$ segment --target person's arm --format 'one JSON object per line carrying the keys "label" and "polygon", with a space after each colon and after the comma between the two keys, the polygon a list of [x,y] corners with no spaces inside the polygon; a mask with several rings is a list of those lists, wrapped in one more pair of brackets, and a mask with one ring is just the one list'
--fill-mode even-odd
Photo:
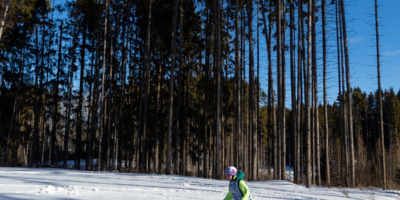
{"label": "person's arm", "polygon": [[246,183],[244,182],[246,181],[241,180],[239,183],[239,188],[241,191],[243,195],[242,200],[248,200],[250,196],[250,194]]}
{"label": "person's arm", "polygon": [[225,200],[232,200],[232,195],[229,189],[227,190],[229,191],[227,195],[224,199]]}

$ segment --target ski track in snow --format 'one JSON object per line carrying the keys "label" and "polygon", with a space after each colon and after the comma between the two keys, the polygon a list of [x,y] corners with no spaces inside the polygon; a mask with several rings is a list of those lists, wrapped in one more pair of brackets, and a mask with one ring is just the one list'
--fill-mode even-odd
{"label": "ski track in snow", "polygon": [[[43,168],[0,168],[0,199],[31,200],[65,199],[72,200],[88,199],[92,200],[109,199],[172,199],[176,200],[191,199],[223,199],[228,191],[228,180],[216,180],[183,176],[171,175],[142,174],[103,172],[83,171],[61,169]],[[399,195],[400,191],[386,190],[384,191],[377,188],[369,188],[368,190],[352,189],[328,188],[320,186],[314,186],[310,189],[306,189],[304,185],[298,185],[285,181],[272,180],[274,181],[249,181],[248,184],[251,194],[252,200],[265,199],[294,200],[302,199],[313,200],[325,199],[328,200],[352,199],[365,200],[374,199],[379,200],[400,199]],[[349,199],[344,194],[344,190],[348,191]]]}

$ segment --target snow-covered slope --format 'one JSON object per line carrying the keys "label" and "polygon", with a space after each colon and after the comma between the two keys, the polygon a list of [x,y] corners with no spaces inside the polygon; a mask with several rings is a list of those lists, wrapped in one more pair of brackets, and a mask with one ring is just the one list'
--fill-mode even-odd
{"label": "snow-covered slope", "polygon": [[[80,199],[91,199],[95,200],[110,199],[172,199],[176,200],[189,199],[223,199],[228,191],[228,184],[227,180],[215,180],[174,175],[168,176],[164,175],[146,174],[117,173],[82,171],[58,169],[21,168],[0,168],[0,199],[32,200],[63,199],[77,200]],[[357,199],[364,200],[375,199],[379,200],[400,199],[398,195],[398,191],[383,191],[379,189],[360,190],[358,189],[343,189],[319,187],[312,187],[312,189],[308,189],[300,185],[296,185],[286,181],[248,181],[252,199],[278,199],[282,200],[299,199],[327,199],[331,200],[348,199],[345,195],[346,191],[351,199]]]}

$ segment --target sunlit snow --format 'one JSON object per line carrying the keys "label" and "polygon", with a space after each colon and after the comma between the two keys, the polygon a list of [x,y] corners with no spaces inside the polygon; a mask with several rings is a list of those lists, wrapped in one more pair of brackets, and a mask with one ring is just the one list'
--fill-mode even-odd
{"label": "sunlit snow", "polygon": [[[0,168],[0,199],[33,200],[62,199],[76,200],[83,199],[91,199],[95,200],[108,199],[132,199],[136,200],[141,199],[172,199],[176,200],[189,199],[223,199],[228,191],[228,180],[216,180],[183,176],[171,175],[141,174],[84,171],[48,168]],[[310,190],[303,185],[296,185],[286,181],[274,181],[249,181],[248,184],[251,194],[251,199],[276,199],[283,200],[306,199],[326,199],[330,200],[343,199],[356,199],[365,200],[374,199],[379,200],[400,199],[398,194],[400,191],[387,190],[385,191],[376,188],[360,189],[352,189],[330,188],[313,186]],[[344,195],[347,193],[349,198]]]}

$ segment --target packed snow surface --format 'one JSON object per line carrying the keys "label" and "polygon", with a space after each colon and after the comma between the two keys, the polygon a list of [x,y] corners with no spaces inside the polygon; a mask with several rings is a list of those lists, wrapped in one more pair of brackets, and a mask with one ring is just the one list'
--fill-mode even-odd
{"label": "packed snow surface", "polygon": [[[106,199],[172,199],[176,200],[189,199],[216,199],[220,200],[224,198],[228,190],[228,180],[216,180],[183,176],[171,175],[141,174],[102,172],[82,171],[61,169],[43,168],[0,168],[0,199],[32,200],[63,199],[75,200],[82,199],[91,199],[95,200]],[[303,185],[296,185],[286,181],[249,181],[248,184],[251,194],[251,199],[276,199],[283,200],[306,199],[310,200],[319,199],[337,200],[344,199],[354,199],[365,200],[374,199],[379,200],[400,199],[397,191],[388,190],[384,191],[376,188],[371,188],[362,190],[358,189],[352,189],[330,188],[313,186],[310,190]]]}

